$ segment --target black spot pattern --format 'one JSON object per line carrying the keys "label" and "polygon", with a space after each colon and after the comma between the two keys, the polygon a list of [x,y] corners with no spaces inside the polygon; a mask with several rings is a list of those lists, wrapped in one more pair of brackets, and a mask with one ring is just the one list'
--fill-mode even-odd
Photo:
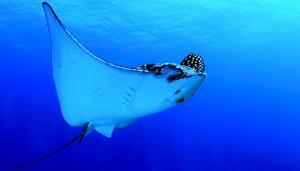
{"label": "black spot pattern", "polygon": [[154,64],[146,64],[148,65],[144,65],[145,69],[149,71],[153,68]]}
{"label": "black spot pattern", "polygon": [[205,71],[205,67],[203,58],[200,56],[194,53],[192,53],[185,57],[185,58],[181,63],[181,65],[183,65],[187,66],[196,70],[197,72],[202,73]]}
{"label": "black spot pattern", "polygon": [[172,82],[176,80],[179,80],[183,78],[188,78],[192,76],[192,74],[188,72],[189,68],[191,68],[198,73],[202,74],[205,70],[204,59],[203,61],[202,57],[194,53],[190,53],[181,63],[181,65],[175,64],[174,63],[150,64],[140,65],[142,66],[137,67],[137,69],[142,71],[143,72],[150,72],[158,76],[165,74],[163,73],[164,69],[169,69],[174,70],[172,74],[167,76],[167,81]]}

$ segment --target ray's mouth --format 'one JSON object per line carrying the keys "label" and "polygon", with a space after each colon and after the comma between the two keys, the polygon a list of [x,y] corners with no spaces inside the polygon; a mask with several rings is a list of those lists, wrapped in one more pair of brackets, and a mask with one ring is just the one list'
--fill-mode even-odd
{"label": "ray's mouth", "polygon": [[177,103],[178,104],[183,102],[187,100],[186,99],[185,97],[177,97],[171,96],[173,97],[170,97],[164,100],[169,103]]}
{"label": "ray's mouth", "polygon": [[185,98],[181,98],[177,100],[176,99],[176,103],[181,103],[185,101]]}

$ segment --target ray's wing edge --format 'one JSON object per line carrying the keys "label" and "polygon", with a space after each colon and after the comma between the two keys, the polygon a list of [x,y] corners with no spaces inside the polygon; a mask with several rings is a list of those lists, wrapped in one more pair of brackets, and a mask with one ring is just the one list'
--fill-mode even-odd
{"label": "ray's wing edge", "polygon": [[53,39],[53,38],[51,35],[51,26],[50,22],[56,22],[60,27],[69,37],[75,43],[84,51],[91,56],[96,59],[104,63],[120,69],[130,70],[133,71],[141,72],[143,71],[136,68],[127,67],[115,64],[105,60],[97,56],[92,53],[77,41],[74,37],[64,25],[58,17],[51,6],[46,2],[44,2],[42,3],[47,20],[47,24],[49,29],[50,38]]}

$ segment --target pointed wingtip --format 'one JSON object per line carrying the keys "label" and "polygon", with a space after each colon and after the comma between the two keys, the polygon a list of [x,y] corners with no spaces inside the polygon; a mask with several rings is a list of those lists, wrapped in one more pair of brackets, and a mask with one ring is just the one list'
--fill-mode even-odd
{"label": "pointed wingtip", "polygon": [[56,14],[53,9],[50,5],[49,3],[45,2],[42,3],[42,4],[44,11],[46,15],[47,17],[47,15],[51,16],[51,15],[56,19],[58,23],[62,25],[62,23]]}
{"label": "pointed wingtip", "polygon": [[44,7],[47,6],[51,6],[46,2],[42,2],[42,6]]}
{"label": "pointed wingtip", "polygon": [[42,5],[45,11],[47,8],[50,9],[52,12],[53,10],[49,3],[45,2],[42,2]]}

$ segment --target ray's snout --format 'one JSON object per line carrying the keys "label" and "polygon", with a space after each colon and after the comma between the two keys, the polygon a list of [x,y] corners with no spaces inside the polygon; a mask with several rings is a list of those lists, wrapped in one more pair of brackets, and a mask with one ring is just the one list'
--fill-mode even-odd
{"label": "ray's snout", "polygon": [[204,80],[206,76],[205,72],[200,74],[194,75],[193,77],[187,78],[183,84],[174,91],[173,98],[173,102],[180,103],[187,101],[190,98],[195,94],[201,84]]}

